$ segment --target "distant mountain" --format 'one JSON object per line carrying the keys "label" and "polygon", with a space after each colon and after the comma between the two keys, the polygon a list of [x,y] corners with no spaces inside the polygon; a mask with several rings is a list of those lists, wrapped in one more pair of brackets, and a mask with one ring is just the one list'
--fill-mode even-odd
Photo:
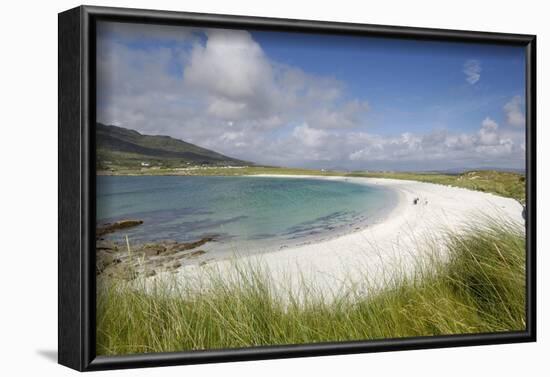
{"label": "distant mountain", "polygon": [[111,167],[163,166],[168,167],[180,167],[201,165],[216,166],[239,166],[252,165],[251,163],[226,156],[221,154],[169,136],[160,136],[146,135],[130,129],[96,123],[96,140],[98,169],[107,169]]}

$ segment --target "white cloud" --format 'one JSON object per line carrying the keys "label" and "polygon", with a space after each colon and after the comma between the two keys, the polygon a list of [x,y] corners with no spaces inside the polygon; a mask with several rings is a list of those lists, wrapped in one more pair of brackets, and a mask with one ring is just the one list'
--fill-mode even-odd
{"label": "white cloud", "polygon": [[[363,125],[368,106],[365,100],[347,99],[345,85],[333,78],[308,74],[300,69],[271,61],[248,32],[228,30],[210,30],[180,32],[181,41],[187,41],[186,48],[182,45],[175,49],[167,48],[163,42],[156,48],[131,48],[123,41],[126,36],[133,43],[136,38],[133,33],[138,31],[111,26],[109,33],[119,36],[113,39],[101,38],[98,42],[98,107],[97,118],[101,122],[133,128],[146,133],[164,133],[206,146],[216,147],[215,138],[229,129],[233,132],[246,130],[250,138],[259,137],[259,133],[294,124],[307,123],[318,128],[353,128]],[[160,38],[171,30],[157,30],[151,35]]]}
{"label": "white cloud", "polygon": [[476,133],[468,134],[455,134],[443,129],[433,131],[427,134],[417,135],[410,133],[404,133],[398,136],[383,137],[372,135],[362,135],[363,146],[349,155],[349,159],[353,161],[360,161],[366,163],[374,161],[411,162],[430,162],[436,164],[440,161],[451,162],[455,164],[462,164],[462,167],[490,166],[496,164],[503,160],[513,159],[517,161],[523,161],[524,145],[522,133],[518,133],[506,135],[500,132],[498,124],[491,118],[487,117],[481,122],[481,126]]}
{"label": "white cloud", "polygon": [[[370,108],[366,100],[350,98],[345,84],[334,78],[310,74],[300,69],[270,60],[249,33],[226,30],[186,31],[171,39],[179,45],[175,49],[162,43],[156,48],[141,49],[129,47],[124,38],[134,38],[135,30],[110,30],[118,35],[115,39],[99,39],[98,44],[98,100],[97,119],[101,122],[135,129],[147,134],[165,134],[239,158],[259,163],[294,166],[367,168],[374,163],[377,167],[406,166],[428,168],[429,164],[446,166],[450,163],[466,166],[479,166],[485,164],[506,164],[524,159],[524,134],[518,130],[508,130],[506,135],[494,120],[486,118],[479,127],[469,133],[452,133],[442,128],[423,134],[409,132],[396,135],[379,135],[364,131]],[[503,110],[510,112],[513,124],[519,100],[514,99]],[[472,76],[471,84],[478,81],[481,69],[478,61],[469,72]],[[149,37],[164,40],[166,34],[172,35],[174,30],[162,29]]]}
{"label": "white cloud", "polygon": [[[210,101],[207,108],[207,113],[217,118],[224,119],[240,119],[242,113],[247,112],[247,103],[243,101],[232,101],[225,98],[219,98],[213,97]],[[228,120],[228,124],[232,123]]]}
{"label": "white cloud", "polygon": [[326,130],[311,128],[306,124],[297,127],[293,129],[292,135],[296,138],[300,140],[305,146],[310,147],[318,147],[324,145],[328,140],[329,134]]}
{"label": "white cloud", "polygon": [[495,121],[488,117],[487,117],[482,121],[482,126],[478,133],[479,137],[480,144],[485,145],[493,145],[498,142],[498,134],[497,136],[498,125]]}
{"label": "white cloud", "polygon": [[478,60],[470,59],[465,62],[463,68],[463,72],[466,76],[466,80],[468,83],[473,85],[479,81],[481,77],[481,70],[482,72],[481,64]]}
{"label": "white cloud", "polygon": [[257,95],[266,95],[265,91],[269,91],[273,74],[272,69],[260,46],[254,41],[248,32],[243,31],[209,30],[207,34],[208,38],[204,46],[200,44],[194,45],[189,63],[184,70],[184,81],[195,89],[202,90],[208,95],[228,101],[242,102],[247,101]]}
{"label": "white cloud", "polygon": [[221,141],[237,148],[242,148],[247,147],[248,144],[247,139],[245,132],[241,131],[234,132],[232,131],[228,131],[223,133],[220,137]]}
{"label": "white cloud", "polygon": [[482,121],[481,126],[482,124],[482,130],[492,131],[496,131],[498,129],[498,125],[494,120],[489,117],[487,117]]}
{"label": "white cloud", "polygon": [[514,96],[511,100],[504,105],[503,109],[505,113],[508,124],[513,125],[511,126],[521,127],[525,125],[525,115],[522,110],[523,106],[523,102],[522,97],[518,96]]}
{"label": "white cloud", "polygon": [[333,108],[320,107],[312,111],[307,117],[309,123],[314,124],[318,127],[330,129],[333,128],[352,128],[361,122],[361,116],[369,110],[369,105],[367,101],[362,101],[353,100],[341,106]]}

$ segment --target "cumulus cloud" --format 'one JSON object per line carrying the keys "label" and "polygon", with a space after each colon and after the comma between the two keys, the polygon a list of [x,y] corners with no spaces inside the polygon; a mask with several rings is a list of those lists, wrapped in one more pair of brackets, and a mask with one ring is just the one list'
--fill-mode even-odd
{"label": "cumulus cloud", "polygon": [[210,30],[207,34],[208,38],[204,46],[199,44],[194,46],[189,63],[184,70],[184,81],[190,88],[200,91],[212,101],[213,114],[221,117],[232,118],[238,118],[240,114],[247,115],[253,110],[251,106],[274,95],[273,71],[271,65],[265,56],[261,48],[252,38],[249,33],[242,31],[232,31]]}
{"label": "cumulus cloud", "polygon": [[500,158],[513,158],[522,161],[522,155],[524,151],[522,147],[522,137],[519,133],[514,135],[506,135],[499,130],[499,125],[492,119],[487,117],[481,122],[481,126],[476,133],[469,134],[465,133],[459,134],[442,129],[421,135],[417,135],[410,133],[404,133],[395,137],[383,137],[372,135],[362,135],[364,146],[349,155],[350,160],[367,162],[378,161],[413,161],[420,162],[444,160],[465,166],[481,166],[498,162]]}
{"label": "cumulus cloud", "polygon": [[[443,128],[420,134],[409,132],[393,135],[366,133],[370,106],[365,98],[355,98],[350,95],[345,83],[331,77],[312,74],[295,67],[271,60],[250,33],[242,31],[159,27],[150,33],[141,26],[116,25],[100,31],[97,48],[98,92],[97,120],[101,122],[134,129],[147,134],[165,134],[245,160],[266,164],[293,166],[362,168],[404,166],[428,168],[429,163],[439,166],[476,166],[523,160],[524,136],[520,129],[504,130],[491,118],[480,120],[481,124],[469,133],[453,133]],[[517,125],[522,101],[516,97],[503,107],[509,124]],[[480,78],[481,66],[476,60],[464,65],[468,83],[475,84]],[[146,45],[137,48],[136,42]]]}
{"label": "cumulus cloud", "polygon": [[[261,133],[291,124],[309,123],[318,128],[353,128],[362,125],[369,108],[366,101],[348,97],[344,83],[333,78],[309,74],[298,68],[278,63],[269,59],[259,44],[245,31],[210,29],[197,31],[190,29],[166,40],[179,40],[176,49],[169,43],[152,44],[144,48],[134,48],[136,30],[111,26],[100,35],[117,35],[116,38],[100,38],[98,42],[98,102],[97,119],[101,122],[133,128],[146,133],[167,134],[209,147],[216,147],[218,140],[222,152],[229,152],[227,140],[219,135],[246,132],[249,138],[261,137]],[[168,28],[157,31],[147,38],[160,38],[174,31]],[[130,43],[123,39],[131,35]]]}
{"label": "cumulus cloud", "polygon": [[292,135],[296,138],[302,141],[303,144],[308,147],[318,147],[326,144],[329,134],[326,130],[312,128],[307,125],[308,124],[304,124],[295,128],[294,129]]}
{"label": "cumulus cloud", "polygon": [[256,148],[255,161],[290,166],[335,167],[354,169],[393,169],[397,167],[417,170],[456,167],[504,166],[521,167],[524,161],[524,138],[521,132],[510,133],[501,129],[496,121],[487,117],[481,121],[477,130],[470,133],[458,133],[443,129],[435,129],[423,134],[407,132],[396,135],[383,135],[357,130],[349,130],[345,132],[335,129],[320,129],[306,123],[294,127],[289,135],[274,140],[264,139],[256,145],[252,144],[250,148]]}
{"label": "cumulus cloud", "polygon": [[498,129],[498,124],[493,120],[488,117],[483,120],[481,129],[478,132],[480,144],[485,145],[493,145],[498,139],[497,131]]}
{"label": "cumulus cloud", "polygon": [[522,109],[524,105],[522,97],[518,96],[514,96],[510,101],[505,104],[503,108],[508,124],[513,126],[520,127],[525,125],[525,115]]}
{"label": "cumulus cloud", "polygon": [[473,85],[479,81],[481,77],[481,70],[482,72],[481,64],[478,60],[472,59],[465,61],[463,68],[463,72],[466,76],[466,80],[468,83]]}

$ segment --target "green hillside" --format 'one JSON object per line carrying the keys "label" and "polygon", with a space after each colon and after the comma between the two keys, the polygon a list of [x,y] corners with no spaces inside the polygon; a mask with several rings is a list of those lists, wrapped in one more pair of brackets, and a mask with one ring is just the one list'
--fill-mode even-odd
{"label": "green hillside", "polygon": [[115,126],[108,126],[97,122],[96,127],[97,164],[98,170],[117,170],[127,168],[134,168],[143,166],[171,168],[203,165],[210,166],[240,166],[251,165],[251,163],[232,158],[198,146],[167,136],[159,136],[145,135],[133,130]]}

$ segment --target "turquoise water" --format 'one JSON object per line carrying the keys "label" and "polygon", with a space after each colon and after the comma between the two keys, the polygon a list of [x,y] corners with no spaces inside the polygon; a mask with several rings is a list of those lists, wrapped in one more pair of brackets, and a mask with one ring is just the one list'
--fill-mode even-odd
{"label": "turquoise water", "polygon": [[97,220],[99,224],[124,219],[140,219],[144,221],[143,225],[110,235],[111,239],[120,239],[127,234],[132,242],[146,242],[162,240],[195,241],[206,235],[217,235],[217,240],[206,247],[209,251],[224,252],[230,251],[253,252],[280,248],[350,231],[364,223],[370,222],[381,216],[394,205],[395,194],[387,189],[341,181],[297,178],[240,177],[124,176],[98,176],[97,181]]}

